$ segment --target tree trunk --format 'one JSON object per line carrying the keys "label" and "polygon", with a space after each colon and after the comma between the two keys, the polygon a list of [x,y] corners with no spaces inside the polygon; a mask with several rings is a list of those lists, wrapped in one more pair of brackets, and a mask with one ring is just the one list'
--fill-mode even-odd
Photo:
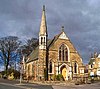
{"label": "tree trunk", "polygon": [[5,76],[7,77],[8,65],[8,60],[4,59],[5,63],[4,61],[4,65],[5,69],[4,68],[5,72]]}

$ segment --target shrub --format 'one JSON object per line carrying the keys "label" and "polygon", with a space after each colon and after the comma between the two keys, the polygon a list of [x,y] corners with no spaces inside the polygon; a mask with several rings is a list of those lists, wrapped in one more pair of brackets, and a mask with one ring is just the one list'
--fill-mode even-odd
{"label": "shrub", "polygon": [[56,79],[59,81],[64,81],[63,75],[59,74],[57,76],[56,74]]}
{"label": "shrub", "polygon": [[6,76],[5,71],[2,71],[1,74],[3,77],[4,78],[6,78],[13,73],[14,79],[18,79],[20,76],[20,72],[11,68],[9,68],[7,72],[7,74]]}
{"label": "shrub", "polygon": [[56,75],[53,75],[52,78],[54,82],[56,79]]}

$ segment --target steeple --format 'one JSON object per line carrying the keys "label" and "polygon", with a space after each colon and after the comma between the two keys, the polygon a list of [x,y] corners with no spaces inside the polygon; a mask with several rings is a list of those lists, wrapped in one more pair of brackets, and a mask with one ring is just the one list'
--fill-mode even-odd
{"label": "steeple", "polygon": [[47,28],[46,19],[45,10],[45,6],[43,6],[42,13],[42,17],[40,26],[39,39],[39,49],[46,49],[47,45],[47,37],[48,39]]}
{"label": "steeple", "polygon": [[[41,79],[42,80],[46,80],[44,79],[48,80],[48,64],[47,51],[47,41],[48,37],[47,30],[46,18],[45,11],[45,6],[43,6],[42,13],[42,17],[40,26],[39,39],[39,57],[38,55],[39,59],[39,64],[38,75]],[[46,71],[46,75],[45,73],[46,76],[44,76],[44,73]],[[45,71],[44,71],[44,70],[45,70]]]}
{"label": "steeple", "polygon": [[45,10],[45,6],[43,5],[42,13],[42,17],[41,22],[39,35],[48,35],[47,32],[47,28],[46,19]]}

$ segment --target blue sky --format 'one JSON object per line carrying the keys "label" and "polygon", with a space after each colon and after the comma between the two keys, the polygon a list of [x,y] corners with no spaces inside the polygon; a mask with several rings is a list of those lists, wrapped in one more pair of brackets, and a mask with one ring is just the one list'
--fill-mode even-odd
{"label": "blue sky", "polygon": [[61,30],[61,26],[64,25],[66,33],[82,57],[83,58],[83,62],[86,63],[89,61],[90,54],[96,51],[99,52],[100,40],[100,0],[0,0],[0,37],[9,36],[9,35],[13,36],[17,36],[23,40],[25,40],[32,37],[37,37],[38,39],[38,34],[40,25],[42,9],[42,6],[45,5],[46,7],[47,26],[48,28],[49,38],[51,38],[57,34],[59,34]]}

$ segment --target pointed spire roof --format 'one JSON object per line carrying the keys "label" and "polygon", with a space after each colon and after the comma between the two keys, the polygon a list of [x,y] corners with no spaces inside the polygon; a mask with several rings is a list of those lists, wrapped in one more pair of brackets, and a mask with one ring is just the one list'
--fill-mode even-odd
{"label": "pointed spire roof", "polygon": [[45,10],[45,6],[43,4],[42,16],[40,28],[40,32],[39,35],[47,35],[47,28],[46,19]]}

